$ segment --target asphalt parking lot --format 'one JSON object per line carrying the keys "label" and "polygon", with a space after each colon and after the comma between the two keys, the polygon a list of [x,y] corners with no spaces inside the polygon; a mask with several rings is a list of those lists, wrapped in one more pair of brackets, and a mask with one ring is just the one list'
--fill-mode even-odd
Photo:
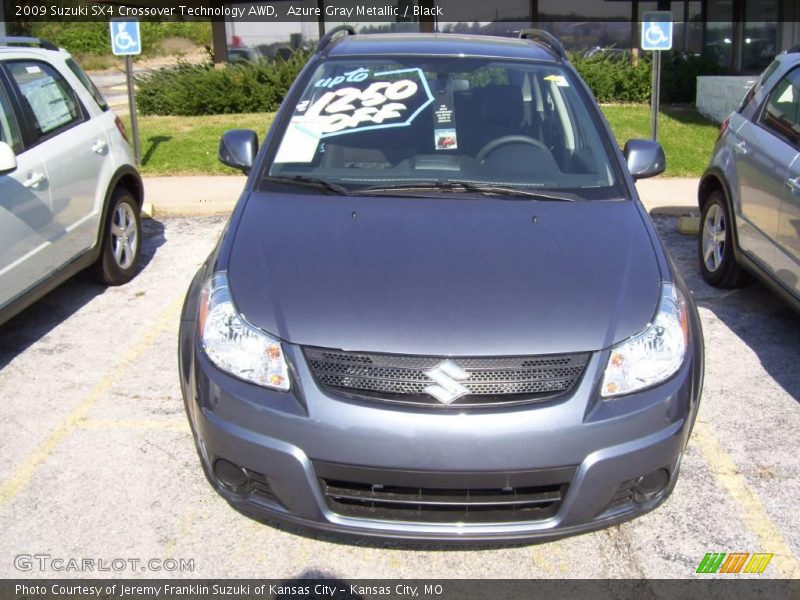
{"label": "asphalt parking lot", "polygon": [[146,220],[144,269],[130,285],[106,290],[79,276],[0,328],[0,395],[3,405],[0,427],[0,531],[0,577],[98,576],[98,572],[60,572],[33,562],[28,572],[19,555],[43,555],[64,559],[122,560],[183,559],[194,561],[194,570],[145,572],[131,566],[101,575],[127,577],[323,577],[496,578],[572,577],[690,578],[706,552],[767,552],[775,555],[762,577],[800,577],[800,462],[798,436],[800,429],[800,318],[758,284],[736,291],[717,291],[701,281],[696,260],[696,238],[677,234],[673,217],[656,219],[668,248],[699,303],[706,341],[706,382],[698,422],[687,451],[676,490],[664,506],[643,518],[603,531],[549,543],[451,549],[424,544],[342,543],[264,525],[238,514],[213,492],[201,472],[183,409],[177,374],[176,340],[180,307],[188,282],[213,245],[225,222],[221,217]]}

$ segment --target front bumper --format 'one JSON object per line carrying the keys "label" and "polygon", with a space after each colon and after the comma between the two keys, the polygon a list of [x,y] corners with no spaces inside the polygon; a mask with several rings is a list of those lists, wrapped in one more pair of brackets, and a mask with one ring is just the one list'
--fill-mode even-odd
{"label": "front bumper", "polygon": [[[599,400],[596,393],[608,353],[595,353],[571,395],[554,402],[502,410],[444,411],[399,408],[375,403],[358,402],[330,395],[316,385],[299,347],[284,343],[284,350],[292,366],[293,387],[290,393],[273,392],[235,379],[218,370],[196,346],[192,321],[182,322],[180,358],[184,399],[204,469],[214,488],[233,505],[246,513],[323,531],[385,538],[480,541],[555,538],[605,527],[652,510],[666,499],[675,484],[681,459],[696,414],[702,383],[702,340],[695,341],[680,372],[660,386],[608,402]],[[464,477],[513,480],[520,472],[570,472],[563,496],[553,513],[544,518],[495,522],[430,522],[386,519],[382,514],[354,516],[342,513],[331,504],[320,478],[331,463],[342,473],[377,472],[378,484],[404,473],[437,488],[455,474]],[[222,458],[256,475],[259,481],[236,490],[222,484],[214,474],[213,464]],[[670,475],[662,492],[638,500],[625,492],[642,476],[664,468]]]}

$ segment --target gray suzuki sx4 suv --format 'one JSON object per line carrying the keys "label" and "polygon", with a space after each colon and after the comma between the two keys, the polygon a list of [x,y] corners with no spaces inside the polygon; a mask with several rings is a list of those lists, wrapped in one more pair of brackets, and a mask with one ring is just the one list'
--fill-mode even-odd
{"label": "gray suzuki sx4 suv", "polygon": [[621,152],[590,91],[570,65],[559,42],[543,31],[523,31],[518,39],[452,35],[356,34],[346,27],[327,34],[289,92],[261,148],[254,131],[229,130],[220,141],[220,160],[249,174],[245,189],[217,246],[191,283],[182,315],[179,355],[182,387],[202,466],[213,487],[238,510],[260,518],[332,532],[397,539],[482,540],[548,539],[605,527],[650,511],[664,501],[674,487],[698,407],[703,377],[703,341],[697,310],[637,196],[633,180],[662,173],[665,154],[655,142],[632,139]]}

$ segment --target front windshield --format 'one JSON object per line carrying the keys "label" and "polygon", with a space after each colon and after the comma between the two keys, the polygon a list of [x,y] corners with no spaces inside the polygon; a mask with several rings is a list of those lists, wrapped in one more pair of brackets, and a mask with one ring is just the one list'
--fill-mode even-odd
{"label": "front windshield", "polygon": [[586,96],[579,93],[571,73],[554,64],[459,57],[382,57],[378,59],[339,59],[323,61],[309,78],[288,125],[277,133],[280,141],[268,167],[265,180],[312,179],[345,192],[426,184],[464,183],[520,189],[569,191],[583,198],[619,198],[618,180],[608,158],[609,151],[586,107]]}

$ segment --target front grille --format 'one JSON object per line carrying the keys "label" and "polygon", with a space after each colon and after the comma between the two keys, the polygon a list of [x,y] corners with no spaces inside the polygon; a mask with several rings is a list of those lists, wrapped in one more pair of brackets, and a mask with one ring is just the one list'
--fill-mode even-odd
{"label": "front grille", "polygon": [[553,517],[558,511],[575,471],[574,467],[512,473],[481,474],[386,471],[329,465],[321,469],[320,486],[330,509],[340,515],[364,519],[432,523],[497,523],[544,520]]}
{"label": "front grille", "polygon": [[555,516],[568,486],[547,486],[528,488],[445,490],[386,486],[322,480],[323,488],[330,508],[339,515],[373,519],[416,522],[453,523],[487,523],[542,520]]}
{"label": "front grille", "polygon": [[437,384],[424,373],[440,365],[446,360],[451,360],[468,374],[468,378],[457,381],[469,391],[449,405],[458,407],[503,405],[546,400],[568,393],[580,378],[589,358],[589,353],[511,357],[475,357],[446,359],[441,357],[399,355],[355,352],[306,347],[304,351],[309,367],[317,382],[324,388],[348,395],[389,402],[440,407],[447,406],[425,392],[426,387]]}

